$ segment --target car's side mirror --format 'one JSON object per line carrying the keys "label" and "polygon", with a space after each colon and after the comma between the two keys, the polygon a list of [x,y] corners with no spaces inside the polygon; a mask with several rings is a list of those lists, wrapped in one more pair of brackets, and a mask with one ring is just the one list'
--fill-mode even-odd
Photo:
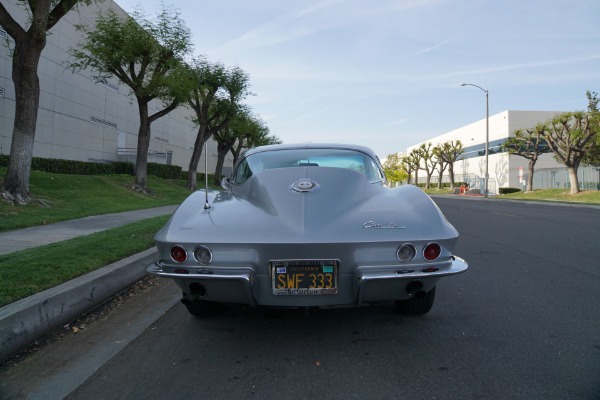
{"label": "car's side mirror", "polygon": [[220,182],[220,185],[223,189],[228,190],[230,189],[230,178],[228,177],[223,177]]}

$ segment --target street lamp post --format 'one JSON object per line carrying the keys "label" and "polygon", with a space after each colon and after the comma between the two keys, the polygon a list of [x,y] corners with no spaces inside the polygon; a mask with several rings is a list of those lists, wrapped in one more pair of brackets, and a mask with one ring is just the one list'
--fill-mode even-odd
{"label": "street lamp post", "polygon": [[488,163],[489,151],[489,110],[488,91],[477,85],[468,83],[462,83],[461,86],[473,86],[480,89],[485,93],[486,101],[486,131],[485,154],[485,166],[484,189],[484,197],[488,198],[488,186],[489,176],[488,169],[489,161]]}

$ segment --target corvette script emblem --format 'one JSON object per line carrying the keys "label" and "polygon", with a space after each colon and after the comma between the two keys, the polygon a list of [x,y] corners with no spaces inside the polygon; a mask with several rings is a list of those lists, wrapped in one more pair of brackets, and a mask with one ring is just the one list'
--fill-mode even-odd
{"label": "corvette script emblem", "polygon": [[382,229],[406,229],[406,226],[402,226],[392,222],[383,223],[379,223],[372,221],[368,221],[363,224],[363,227],[369,229],[367,228]]}

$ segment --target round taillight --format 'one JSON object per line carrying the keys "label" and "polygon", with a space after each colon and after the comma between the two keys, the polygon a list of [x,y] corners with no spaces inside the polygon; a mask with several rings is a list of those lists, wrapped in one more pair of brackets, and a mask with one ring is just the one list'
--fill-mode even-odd
{"label": "round taillight", "polygon": [[423,253],[424,258],[427,260],[431,261],[437,259],[441,253],[441,247],[436,243],[430,243],[425,246]]}
{"label": "round taillight", "polygon": [[171,257],[175,262],[182,263],[186,261],[187,259],[187,253],[185,249],[181,246],[177,245],[172,247],[170,252],[171,256]]}
{"label": "round taillight", "polygon": [[197,262],[201,264],[205,265],[209,264],[212,260],[213,256],[211,250],[206,246],[202,245],[197,247],[194,251],[194,256]]}
{"label": "round taillight", "polygon": [[416,250],[414,246],[410,244],[402,244],[398,249],[396,255],[398,260],[403,263],[411,261],[415,256],[416,254]]}

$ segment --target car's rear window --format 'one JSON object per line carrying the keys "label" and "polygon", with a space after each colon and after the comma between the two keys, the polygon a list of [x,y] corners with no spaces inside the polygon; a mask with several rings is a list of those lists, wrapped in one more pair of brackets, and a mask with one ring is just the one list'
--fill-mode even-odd
{"label": "car's rear window", "polygon": [[264,170],[282,168],[304,167],[308,166],[315,167],[331,167],[349,169],[360,173],[366,177],[369,181],[380,181],[384,179],[375,161],[367,154],[357,151],[341,149],[287,149],[283,150],[268,151],[252,154],[242,160],[236,169],[234,179],[234,183],[241,184],[254,174]]}

